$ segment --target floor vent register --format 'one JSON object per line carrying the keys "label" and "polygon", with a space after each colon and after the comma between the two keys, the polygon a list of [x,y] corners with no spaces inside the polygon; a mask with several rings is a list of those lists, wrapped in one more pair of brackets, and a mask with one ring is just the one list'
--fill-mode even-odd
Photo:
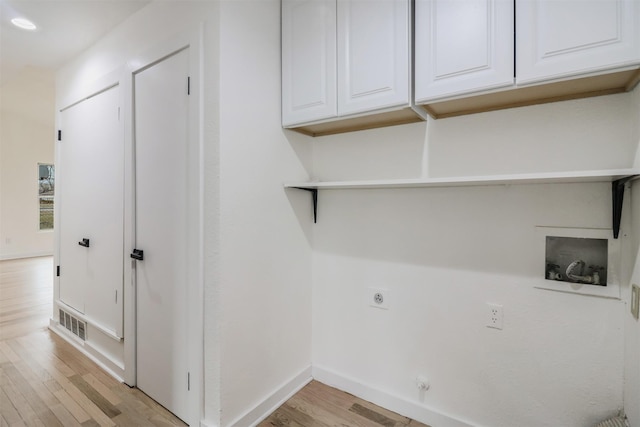
{"label": "floor vent register", "polygon": [[59,321],[60,325],[64,327],[79,338],[84,341],[86,340],[86,322],[82,321],[59,308]]}

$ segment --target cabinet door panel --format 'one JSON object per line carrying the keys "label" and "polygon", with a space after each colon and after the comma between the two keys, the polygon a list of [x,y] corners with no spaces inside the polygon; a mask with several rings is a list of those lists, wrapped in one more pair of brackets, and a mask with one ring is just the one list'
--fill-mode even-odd
{"label": "cabinet door panel", "polygon": [[396,106],[410,103],[409,56],[410,48],[409,23],[409,2],[405,0],[379,0],[375,1],[353,0],[338,0],[338,114],[343,115]]}
{"label": "cabinet door panel", "polygon": [[[61,301],[82,313],[91,321],[121,336],[122,331],[123,243],[123,219],[124,139],[119,120],[120,88],[116,86],[61,111],[60,118],[63,139],[58,145],[60,164],[57,170],[59,174],[60,216],[60,253],[59,260],[61,268],[59,297]],[[83,247],[77,243],[84,238],[89,239],[89,247]]]}
{"label": "cabinet door panel", "polygon": [[283,0],[282,5],[282,118],[284,126],[319,120],[336,116],[336,7],[335,0]]}
{"label": "cabinet door panel", "polygon": [[516,50],[517,54],[517,80],[519,84],[531,83],[585,73],[590,73],[618,66],[631,65],[640,61],[640,3],[636,0],[586,0],[582,1],[540,0],[522,0],[517,3],[517,23],[518,33]]}
{"label": "cabinet door panel", "polygon": [[513,1],[507,0],[416,0],[415,23],[416,40],[415,45],[416,65],[415,84],[416,102],[422,102],[512,85],[514,80],[513,75],[514,48],[513,35],[514,28],[513,11]]}

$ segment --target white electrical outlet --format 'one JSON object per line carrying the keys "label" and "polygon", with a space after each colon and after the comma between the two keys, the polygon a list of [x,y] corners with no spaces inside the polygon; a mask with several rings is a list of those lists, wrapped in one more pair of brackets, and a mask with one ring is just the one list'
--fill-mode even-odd
{"label": "white electrical outlet", "polygon": [[422,392],[426,391],[430,388],[430,384],[428,378],[418,375],[415,380],[415,384],[418,390]]}
{"label": "white electrical outlet", "polygon": [[503,305],[491,304],[487,303],[486,314],[486,327],[502,330],[503,328]]}
{"label": "white electrical outlet", "polygon": [[387,289],[375,288],[371,287],[367,289],[367,301],[369,306],[378,308],[383,309],[389,309],[389,292]]}

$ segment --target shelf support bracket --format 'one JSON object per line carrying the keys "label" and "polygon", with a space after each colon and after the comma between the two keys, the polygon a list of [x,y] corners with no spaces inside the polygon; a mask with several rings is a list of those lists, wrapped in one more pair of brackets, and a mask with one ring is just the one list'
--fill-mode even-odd
{"label": "shelf support bracket", "polygon": [[293,187],[292,187],[293,188],[305,191],[310,192],[312,196],[313,210],[314,223],[317,223],[317,215],[318,193],[318,189],[316,188]]}
{"label": "shelf support bracket", "polygon": [[621,223],[622,211],[624,194],[625,188],[626,183],[640,175],[632,175],[622,178],[621,178],[612,182],[612,187],[613,227],[613,235],[614,239],[618,239]]}

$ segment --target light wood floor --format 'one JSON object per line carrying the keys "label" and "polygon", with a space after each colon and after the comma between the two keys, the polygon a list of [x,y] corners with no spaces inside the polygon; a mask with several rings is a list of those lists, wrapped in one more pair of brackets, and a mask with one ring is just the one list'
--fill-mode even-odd
{"label": "light wood floor", "polygon": [[368,427],[430,427],[421,423],[385,409],[349,394],[315,381],[312,381],[273,413],[257,427],[341,427],[345,426]]}
{"label": "light wood floor", "polygon": [[[186,426],[182,422],[142,392],[118,382],[65,341],[47,329],[52,310],[53,266],[51,256],[19,260],[0,261],[0,426],[76,427],[111,426]],[[314,380],[269,416],[259,427],[277,426],[282,427],[429,427],[320,383]]]}
{"label": "light wood floor", "polygon": [[18,260],[0,261],[0,426],[78,427],[113,426],[186,426],[181,421],[140,391],[120,383],[105,373],[95,364],[47,328],[52,311],[53,266],[51,257]]}

